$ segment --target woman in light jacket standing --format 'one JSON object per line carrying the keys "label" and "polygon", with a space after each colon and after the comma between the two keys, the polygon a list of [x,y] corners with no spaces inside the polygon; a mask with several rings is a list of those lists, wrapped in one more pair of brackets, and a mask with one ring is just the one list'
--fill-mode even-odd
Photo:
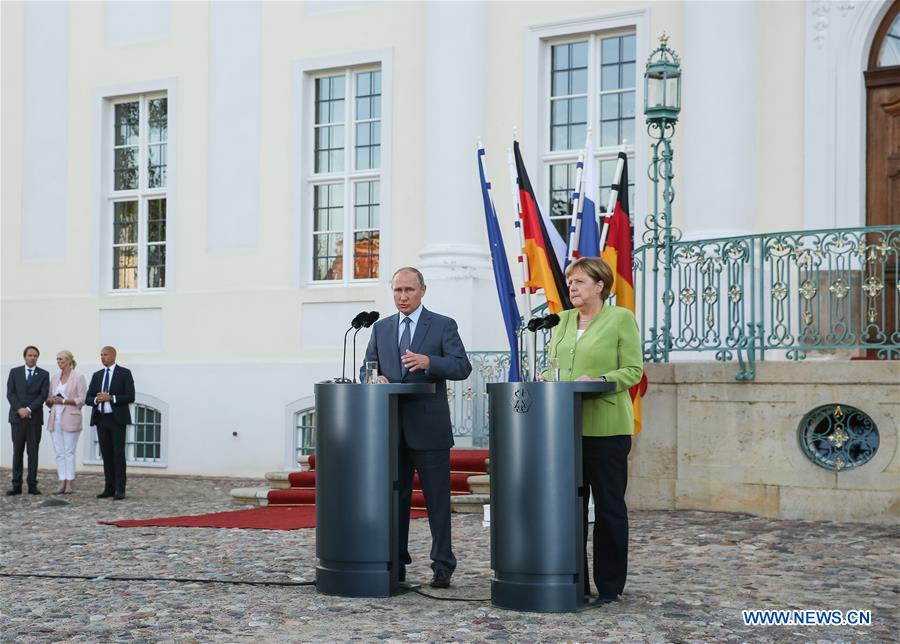
{"label": "woman in light jacket standing", "polygon": [[55,494],[70,494],[74,492],[73,485],[75,477],[75,450],[83,425],[81,409],[84,404],[87,388],[84,376],[74,371],[76,364],[73,354],[66,349],[57,353],[57,363],[61,371],[51,378],[48,398],[46,403],[50,410],[47,428],[51,433],[56,454],[60,485]]}
{"label": "woman in light jacket standing", "polygon": [[[602,258],[583,257],[570,264],[566,271],[570,299],[574,308],[559,313],[560,321],[553,331],[548,356],[559,359],[560,380],[608,381],[616,384],[615,393],[585,398],[582,403],[582,446],[584,487],[590,487],[595,503],[595,518],[593,536],[593,577],[601,601],[612,601],[622,594],[627,576],[628,542],[628,520],[625,493],[627,482],[627,461],[634,429],[633,405],[628,390],[640,381],[643,372],[641,344],[637,322],[629,309],[606,304],[614,282],[614,272]],[[588,498],[585,494],[583,510],[584,543],[587,547]],[[585,596],[590,594],[586,547],[584,558]]]}

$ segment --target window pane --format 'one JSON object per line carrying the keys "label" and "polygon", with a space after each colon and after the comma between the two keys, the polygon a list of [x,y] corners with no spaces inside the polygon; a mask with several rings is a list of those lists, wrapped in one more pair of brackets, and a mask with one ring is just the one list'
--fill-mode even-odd
{"label": "window pane", "polygon": [[635,35],[631,35],[623,36],[621,39],[621,55],[622,61],[636,61],[636,47],[635,45],[636,39]]}
{"label": "window pane", "polygon": [[138,147],[128,147],[116,149],[114,155],[114,190],[129,190],[138,188]]}
{"label": "window pane", "polygon": [[620,62],[620,37],[612,37],[610,38],[605,38],[601,40],[601,64],[607,64],[616,63]]}
{"label": "window pane", "polygon": [[553,72],[552,79],[552,96],[561,96],[569,94],[569,84],[568,86],[569,76],[567,71],[560,71],[558,72]]}
{"label": "window pane", "polygon": [[635,88],[635,63],[627,63],[622,65],[621,88]]}
{"label": "window pane", "polygon": [[157,98],[148,101],[148,114],[149,142],[154,143],[167,141],[167,98]]}
{"label": "window pane", "polygon": [[378,278],[380,235],[379,231],[372,231],[370,232],[359,232],[354,234],[354,279],[361,279]]}
{"label": "window pane", "polygon": [[315,186],[314,192],[314,231],[337,231],[343,229],[343,184],[330,184]]}
{"label": "window pane", "polygon": [[343,262],[343,235],[339,233],[314,234],[314,251],[313,256],[314,280],[335,280],[343,278],[342,266]]}
{"label": "window pane", "polygon": [[601,120],[608,120],[617,119],[619,116],[619,94],[607,94],[601,96],[600,102],[601,106],[601,112],[600,116]]}
{"label": "window pane", "polygon": [[166,183],[167,169],[167,145],[163,142],[162,144],[150,145],[148,149],[148,187],[151,188],[165,187]]}
{"label": "window pane", "polygon": [[113,244],[130,244],[137,243],[138,237],[138,201],[114,202],[113,237]]}
{"label": "window pane", "polygon": [[570,62],[572,68],[587,68],[587,57],[588,45],[587,40],[570,44]]}
{"label": "window pane", "polygon": [[877,64],[878,67],[887,67],[900,65],[900,14],[893,21],[885,35],[880,49]]}
{"label": "window pane", "polygon": [[113,289],[128,289],[137,288],[137,246],[122,246],[113,248]]}
{"label": "window pane", "polygon": [[551,150],[569,149],[568,140],[568,127],[563,126],[551,128]]}
{"label": "window pane", "polygon": [[344,122],[344,79],[343,75],[316,79],[316,124],[327,124]]}
{"label": "window pane", "polygon": [[570,113],[569,122],[572,124],[587,124],[587,98],[577,98],[575,99],[569,99],[570,107]]}
{"label": "window pane", "polygon": [[618,121],[605,121],[601,122],[600,143],[601,147],[612,146],[619,144],[619,134]]}
{"label": "window pane", "polygon": [[601,90],[605,91],[617,89],[619,88],[619,65],[603,65],[601,71]]}
{"label": "window pane", "polygon": [[630,91],[620,94],[621,100],[621,112],[620,116],[623,118],[630,118],[635,116],[635,91]]}
{"label": "window pane", "polygon": [[114,145],[118,146],[125,145],[137,145],[139,137],[139,101],[115,104],[115,141]]}
{"label": "window pane", "polygon": [[379,224],[379,220],[378,181],[368,181],[364,182],[357,182],[354,186],[354,225],[356,229],[366,229],[377,228]]}
{"label": "window pane", "polygon": [[587,92],[587,68],[582,69],[577,69],[570,72],[569,94],[582,94]]}
{"label": "window pane", "polygon": [[166,244],[152,244],[148,246],[147,271],[147,288],[163,288],[165,284]]}
{"label": "window pane", "polygon": [[571,148],[583,148],[586,140],[586,124],[578,124],[570,127],[569,130],[569,143]]}
{"label": "window pane", "polygon": [[619,143],[628,143],[633,144],[635,139],[634,138],[635,120],[633,119],[624,119],[620,122],[621,124]]}
{"label": "window pane", "polygon": [[344,170],[344,127],[340,125],[316,128],[316,136],[315,145],[316,161],[315,172],[332,172]]}
{"label": "window pane", "polygon": [[162,242],[166,241],[166,199],[154,199],[148,201],[148,242]]}
{"label": "window pane", "polygon": [[568,231],[571,215],[571,198],[574,188],[576,167],[574,163],[556,164],[550,166],[550,218],[556,228],[566,241],[568,238]]}

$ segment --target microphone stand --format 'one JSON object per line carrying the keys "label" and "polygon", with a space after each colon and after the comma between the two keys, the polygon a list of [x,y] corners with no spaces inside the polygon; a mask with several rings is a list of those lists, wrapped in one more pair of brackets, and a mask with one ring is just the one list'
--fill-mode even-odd
{"label": "microphone stand", "polygon": [[342,375],[340,379],[335,379],[335,383],[350,383],[351,381],[346,378],[346,352],[347,336],[351,330],[355,327],[351,325],[345,333],[343,343],[342,371]]}

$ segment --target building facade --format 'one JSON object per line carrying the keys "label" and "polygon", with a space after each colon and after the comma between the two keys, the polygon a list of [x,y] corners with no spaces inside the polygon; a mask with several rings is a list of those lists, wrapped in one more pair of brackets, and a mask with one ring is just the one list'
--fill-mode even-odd
{"label": "building facade", "polygon": [[[389,280],[395,266],[417,265],[429,281],[425,306],[454,316],[469,350],[501,350],[505,344],[491,271],[477,177],[476,142],[481,137],[508,248],[513,253],[513,204],[505,158],[516,130],[541,205],[561,227],[587,129],[592,129],[601,199],[620,149],[630,157],[635,238],[640,239],[649,202],[649,143],[642,119],[644,63],[664,31],[681,56],[684,74],[682,118],[675,136],[675,222],[689,238],[866,225],[875,208],[867,205],[867,90],[863,77],[879,28],[897,7],[890,2],[307,2],[2,3],[2,363],[4,371],[18,364],[25,344],[41,347],[41,365],[53,371],[56,350],[71,349],[85,375],[99,367],[98,348],[111,343],[135,376],[138,398],[129,456],[132,465],[166,473],[250,476],[295,465],[298,451],[310,447],[314,383],[340,374],[343,333],[358,310],[392,311]],[[95,437],[86,430],[79,447],[79,468],[99,465]],[[0,441],[1,465],[10,465],[10,441]],[[44,439],[40,462],[52,464],[52,445]],[[357,361],[369,336],[357,335]]]}

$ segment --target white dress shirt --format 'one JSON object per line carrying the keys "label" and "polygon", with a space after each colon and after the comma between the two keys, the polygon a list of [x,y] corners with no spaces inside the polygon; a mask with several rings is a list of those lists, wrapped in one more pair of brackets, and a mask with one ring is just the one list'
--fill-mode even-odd
{"label": "white dress shirt", "polygon": [[418,308],[407,316],[406,316],[401,312],[399,312],[399,318],[397,342],[399,347],[405,325],[403,321],[406,317],[409,317],[411,321],[409,325],[410,329],[410,345],[414,337],[418,320],[423,310],[423,306],[421,303]]}
{"label": "white dress shirt", "polygon": [[[101,413],[108,414],[112,412],[111,404],[108,402],[101,404],[100,409]],[[116,367],[115,363],[108,367],[109,371],[109,383],[110,387],[114,376],[114,372]],[[106,377],[106,371],[107,367],[103,367],[103,375],[101,379],[101,392],[102,390],[103,383]],[[115,403],[115,396],[112,396],[112,402]],[[97,402],[95,397],[95,403]]]}

